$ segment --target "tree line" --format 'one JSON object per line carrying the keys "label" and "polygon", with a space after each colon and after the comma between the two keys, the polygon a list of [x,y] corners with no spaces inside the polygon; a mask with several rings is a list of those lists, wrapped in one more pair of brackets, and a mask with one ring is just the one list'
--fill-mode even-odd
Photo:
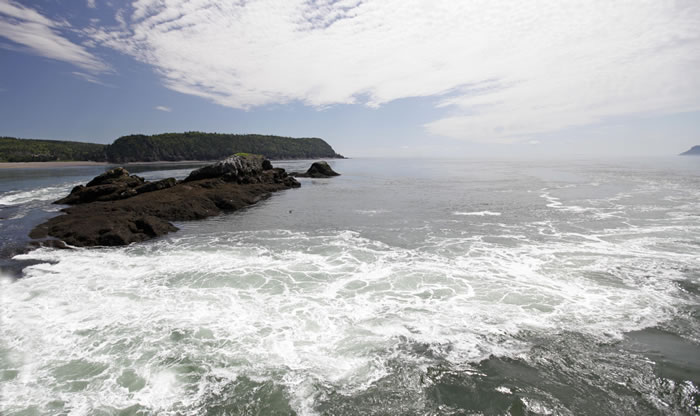
{"label": "tree line", "polygon": [[169,133],[151,135],[132,135],[120,137],[109,145],[69,141],[22,139],[10,137],[0,137],[0,162],[58,161],[92,161],[118,163],[160,161],[201,160],[217,160],[236,153],[249,153],[260,154],[270,159],[306,159],[343,157],[334,151],[330,145],[320,138],[295,138],[269,135],[247,134],[230,134],[195,132]]}
{"label": "tree line", "polygon": [[105,145],[101,144],[67,141],[42,140],[28,139],[21,139],[10,137],[0,137],[0,162],[34,162],[57,161],[106,161],[104,151]]}

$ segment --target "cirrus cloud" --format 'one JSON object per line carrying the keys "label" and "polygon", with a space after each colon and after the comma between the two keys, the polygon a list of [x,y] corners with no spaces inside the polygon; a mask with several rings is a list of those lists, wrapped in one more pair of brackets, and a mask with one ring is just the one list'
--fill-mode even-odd
{"label": "cirrus cloud", "polygon": [[[152,66],[169,89],[210,100],[224,106],[245,110],[272,104],[300,103],[320,109],[341,103],[377,107],[402,98],[423,97],[433,100],[444,115],[424,126],[429,133],[461,139],[492,142],[530,141],[534,136],[623,117],[642,117],[700,110],[700,2],[693,0],[624,1],[540,0],[527,2],[470,0],[466,1],[402,0],[245,0],[224,2],[212,0],[137,0],[115,12],[116,27],[92,25],[79,31],[91,41],[83,44],[109,47]],[[104,71],[107,66],[81,46],[75,45],[60,36],[60,29],[69,23],[47,18],[10,0],[0,0],[0,34],[45,56],[67,61],[91,71]]]}
{"label": "cirrus cloud", "polygon": [[700,3],[696,1],[609,2],[605,1],[545,1],[523,2],[498,1],[346,0],[265,0],[225,3],[208,0],[138,0],[133,3],[126,30],[93,33],[101,42],[154,66],[169,89],[203,97],[225,106],[244,109],[276,103],[298,102],[317,107],[339,104],[378,106],[405,97],[436,97],[447,115],[426,125],[428,132],[451,137],[482,141],[516,141],[540,133],[597,123],[611,117],[700,110]]}
{"label": "cirrus cloud", "polygon": [[61,34],[61,30],[68,29],[72,26],[67,21],[55,20],[46,17],[33,9],[25,7],[11,0],[0,0],[0,37],[5,37],[13,42],[26,48],[32,53],[52,59],[67,62],[94,73],[111,71],[110,67],[82,46],[74,43]]}

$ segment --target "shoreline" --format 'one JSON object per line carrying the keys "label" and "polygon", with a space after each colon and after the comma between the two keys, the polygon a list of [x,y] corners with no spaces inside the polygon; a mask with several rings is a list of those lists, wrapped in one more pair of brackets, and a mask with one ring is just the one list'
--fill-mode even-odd
{"label": "shoreline", "polygon": [[133,162],[121,164],[106,162],[80,161],[59,161],[37,162],[0,162],[0,169],[11,169],[34,168],[47,168],[70,167],[99,166],[122,166],[157,165],[184,165],[206,163],[210,163],[210,161],[205,161],[193,160],[191,161],[164,161],[142,162]]}
{"label": "shoreline", "polygon": [[91,166],[106,166],[110,165],[106,162],[78,161],[50,161],[46,162],[0,162],[0,169],[42,168],[70,167]]}
{"label": "shoreline", "polygon": [[[58,161],[36,162],[0,162],[0,169],[20,169],[43,168],[75,167],[96,166],[129,166],[152,165],[181,165],[202,164],[216,162],[211,160],[182,160],[178,161],[151,161],[120,163],[85,161]],[[341,158],[312,158],[310,159],[271,159],[271,161],[286,161],[309,160],[319,160],[326,159],[335,160]]]}

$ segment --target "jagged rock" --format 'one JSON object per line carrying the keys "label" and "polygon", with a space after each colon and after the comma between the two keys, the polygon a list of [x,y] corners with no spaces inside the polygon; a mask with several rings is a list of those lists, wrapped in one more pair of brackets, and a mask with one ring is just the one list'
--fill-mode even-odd
{"label": "jagged rock", "polygon": [[[238,155],[190,173],[187,181],[179,182],[172,178],[151,182],[141,181],[139,186],[124,186],[125,183],[135,183],[132,176],[123,168],[112,169],[89,182],[87,186],[78,186],[66,197],[56,202],[72,201],[73,206],[61,210],[66,214],[52,218],[35,228],[30,234],[31,238],[41,240],[51,237],[57,238],[72,246],[119,246],[142,241],[178,230],[169,222],[201,219],[227,211],[236,210],[255,203],[275,191],[301,186],[298,182],[287,174],[284,169],[273,168],[270,162],[256,155]],[[210,176],[217,171],[219,176]]]}
{"label": "jagged rock", "polygon": [[259,155],[241,154],[237,154],[215,163],[198,169],[192,172],[184,181],[185,182],[218,177],[230,182],[249,183],[256,183],[254,179],[264,170],[273,168],[271,163],[263,157]]}
{"label": "jagged rock", "polygon": [[57,203],[70,205],[87,203],[95,201],[108,201],[127,198],[138,193],[135,188],[142,187],[146,183],[143,178],[135,175],[130,175],[126,169],[120,167],[109,170],[90,181],[85,186],[81,185],[74,187],[69,195],[55,202]]}
{"label": "jagged rock", "polygon": [[97,176],[87,183],[86,187],[90,187],[100,185],[107,183],[112,183],[116,179],[125,177],[129,177],[129,173],[123,167],[119,167],[107,171]]}
{"label": "jagged rock", "polygon": [[173,178],[167,178],[154,182],[150,182],[135,188],[134,191],[138,194],[160,190],[169,188],[175,186],[178,182]]}
{"label": "jagged rock", "polygon": [[[66,243],[72,246],[118,246],[146,240],[178,229],[169,222],[152,215],[143,214],[139,212],[117,211],[106,210],[102,206],[92,211],[80,209],[75,212],[71,212],[66,215],[55,217],[57,221],[50,221],[34,229],[30,234],[30,238],[41,238],[46,234],[59,238]],[[91,204],[78,206],[84,208]]]}
{"label": "jagged rock", "polygon": [[298,177],[321,178],[327,178],[335,176],[339,176],[340,174],[334,171],[326,161],[320,161],[318,162],[314,162],[311,166],[307,171],[303,173],[299,172],[295,172],[290,175]]}

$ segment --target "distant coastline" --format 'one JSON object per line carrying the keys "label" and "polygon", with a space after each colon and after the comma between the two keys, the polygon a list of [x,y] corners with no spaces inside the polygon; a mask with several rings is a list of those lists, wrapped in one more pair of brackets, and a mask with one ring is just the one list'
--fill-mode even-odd
{"label": "distant coastline", "polygon": [[700,145],[695,145],[697,146],[694,146],[685,152],[684,152],[679,155],[684,156],[700,156]]}
{"label": "distant coastline", "polygon": [[[169,165],[187,165],[204,164],[214,162],[211,160],[187,160],[171,161],[163,160],[161,161],[127,162],[125,163],[100,162],[90,161],[56,161],[34,162],[0,162],[0,169],[15,169],[50,168],[73,167],[98,166],[130,166]],[[273,161],[296,160],[303,160],[307,158],[300,158],[296,159],[270,159]],[[310,161],[316,158],[309,158]]]}
{"label": "distant coastline", "polygon": [[260,154],[271,160],[301,159],[344,158],[322,139],[313,137],[301,138],[252,134],[230,134],[195,132],[167,133],[152,135],[133,135],[120,137],[111,144],[103,144],[68,141],[25,139],[10,137],[0,137],[0,163],[53,162],[98,162],[118,164],[142,162],[214,161],[239,153]]}
{"label": "distant coastline", "polygon": [[[95,166],[110,166],[117,165],[114,163],[106,162],[84,161],[47,161],[45,162],[0,162],[0,169],[15,169],[38,168],[49,168],[72,167]],[[129,165],[133,166],[144,165],[155,165],[159,164],[170,165],[178,165],[203,164],[211,161],[189,160],[185,160],[181,161],[163,161],[141,162],[133,162],[121,164],[119,165]]]}
{"label": "distant coastline", "polygon": [[70,167],[93,166],[99,166],[101,165],[108,166],[109,162],[80,161],[47,161],[45,162],[0,162],[0,169],[15,169],[38,168],[49,168]]}

